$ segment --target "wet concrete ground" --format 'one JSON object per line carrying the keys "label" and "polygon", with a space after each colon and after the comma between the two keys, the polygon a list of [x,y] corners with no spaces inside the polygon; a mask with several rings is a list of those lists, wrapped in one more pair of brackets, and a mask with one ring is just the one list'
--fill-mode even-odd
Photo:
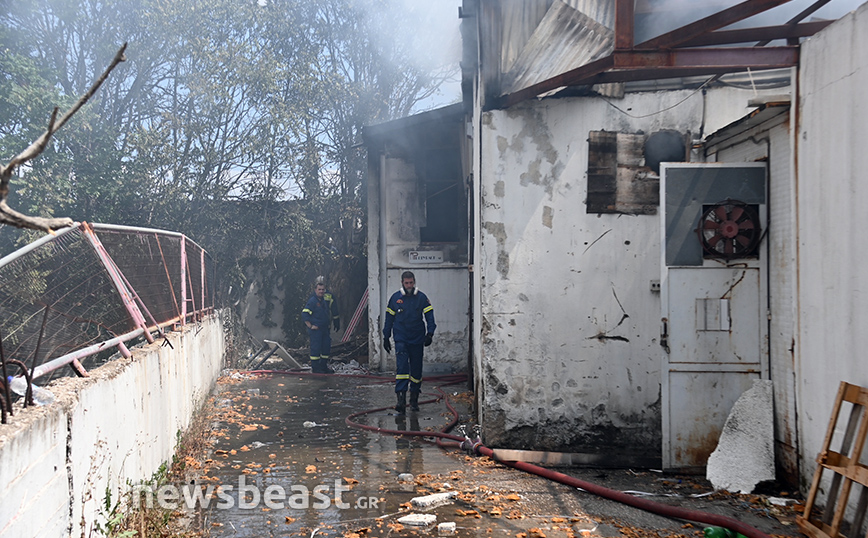
{"label": "wet concrete ground", "polygon": [[[359,411],[394,405],[392,383],[346,376],[246,375],[237,373],[221,379],[211,411],[213,447],[201,460],[191,459],[187,477],[201,491],[212,485],[210,498],[202,497],[192,523],[214,537],[326,537],[366,538],[375,536],[448,535],[439,523],[455,523],[455,537],[508,536],[519,538],[574,538],[578,536],[702,536],[702,525],[662,517],[614,502],[453,449],[448,451],[418,438],[399,437],[348,427],[344,418]],[[754,496],[735,496],[719,492],[699,499],[690,495],[710,492],[703,480],[628,470],[558,469],[579,478],[618,489],[649,492],[655,500],[733,516],[774,536],[799,536],[793,521],[796,509],[775,507]],[[389,409],[359,418],[360,422],[386,429],[439,430],[453,418],[442,403],[423,405],[421,411],[401,416]],[[411,498],[452,491],[455,497],[447,504],[428,510],[415,510],[410,504]],[[462,384],[443,389],[454,395],[462,424],[472,422]],[[436,522],[423,528],[401,523],[397,520],[411,514],[434,514]],[[423,400],[435,396],[430,382],[424,388]]]}

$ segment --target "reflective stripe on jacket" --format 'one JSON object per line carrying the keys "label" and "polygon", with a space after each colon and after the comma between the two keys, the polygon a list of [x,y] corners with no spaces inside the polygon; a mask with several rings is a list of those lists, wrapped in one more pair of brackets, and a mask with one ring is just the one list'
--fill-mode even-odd
{"label": "reflective stripe on jacket", "polygon": [[423,344],[426,334],[434,334],[436,327],[433,311],[433,307],[425,294],[417,289],[413,295],[406,295],[402,289],[392,295],[387,306],[383,334],[387,338],[393,335],[396,342],[400,341],[410,344]]}

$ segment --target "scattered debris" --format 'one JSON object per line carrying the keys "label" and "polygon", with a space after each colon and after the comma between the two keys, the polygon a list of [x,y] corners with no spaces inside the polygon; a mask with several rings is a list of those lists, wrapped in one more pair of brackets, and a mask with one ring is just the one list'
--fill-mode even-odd
{"label": "scattered debris", "polygon": [[455,533],[456,529],[456,522],[444,522],[437,525],[437,529],[439,534],[451,534]]}
{"label": "scattered debris", "polygon": [[437,516],[433,514],[410,514],[397,519],[398,523],[408,526],[421,527],[426,527],[432,525],[436,522]]}
{"label": "scattered debris", "polygon": [[410,500],[412,506],[418,509],[429,509],[447,504],[451,502],[457,496],[457,492],[451,491],[453,492],[445,492],[437,493],[421,497],[415,497]]}
{"label": "scattered debris", "polygon": [[320,427],[327,426],[327,424],[323,423],[318,423],[311,421],[305,421],[302,425],[306,428]]}

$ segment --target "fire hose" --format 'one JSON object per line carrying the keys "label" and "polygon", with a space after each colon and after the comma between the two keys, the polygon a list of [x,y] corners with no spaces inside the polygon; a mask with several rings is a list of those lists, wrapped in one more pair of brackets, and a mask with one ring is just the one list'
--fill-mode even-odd
{"label": "fire hose", "polygon": [[[722,527],[741,534],[748,538],[770,538],[769,535],[732,517],[663,504],[631,495],[526,462],[498,459],[493,450],[483,445],[479,437],[473,440],[466,436],[462,437],[448,433],[458,422],[459,416],[441,387],[463,382],[467,378],[462,374],[426,377],[426,381],[442,381],[436,389],[441,393],[440,397],[418,402],[420,405],[437,402],[442,400],[452,415],[452,420],[438,432],[390,429],[358,423],[354,419],[366,415],[394,409],[390,406],[360,411],[346,417],[345,422],[349,427],[390,435],[427,438],[435,438],[439,447],[460,448],[472,454],[486,456],[506,466],[539,476],[571,487],[575,487],[595,495],[662,516]],[[306,372],[290,371],[253,371],[252,373],[299,375]],[[347,377],[359,377],[391,382],[390,378],[368,374],[359,376],[347,374]]]}

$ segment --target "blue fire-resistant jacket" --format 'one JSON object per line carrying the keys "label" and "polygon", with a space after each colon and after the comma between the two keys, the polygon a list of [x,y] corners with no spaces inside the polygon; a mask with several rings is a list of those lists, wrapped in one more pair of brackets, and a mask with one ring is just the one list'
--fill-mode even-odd
{"label": "blue fire-resistant jacket", "polygon": [[426,334],[433,335],[436,327],[433,311],[433,307],[425,294],[417,289],[413,295],[407,295],[402,288],[391,296],[387,306],[383,334],[387,338],[391,337],[394,331],[394,338],[396,342],[400,341],[410,344],[423,344]]}
{"label": "blue fire-resistant jacket", "polygon": [[313,324],[319,327],[328,329],[333,319],[339,319],[337,308],[333,296],[330,292],[326,291],[322,299],[319,299],[314,292],[306,303],[302,313],[302,320]]}

